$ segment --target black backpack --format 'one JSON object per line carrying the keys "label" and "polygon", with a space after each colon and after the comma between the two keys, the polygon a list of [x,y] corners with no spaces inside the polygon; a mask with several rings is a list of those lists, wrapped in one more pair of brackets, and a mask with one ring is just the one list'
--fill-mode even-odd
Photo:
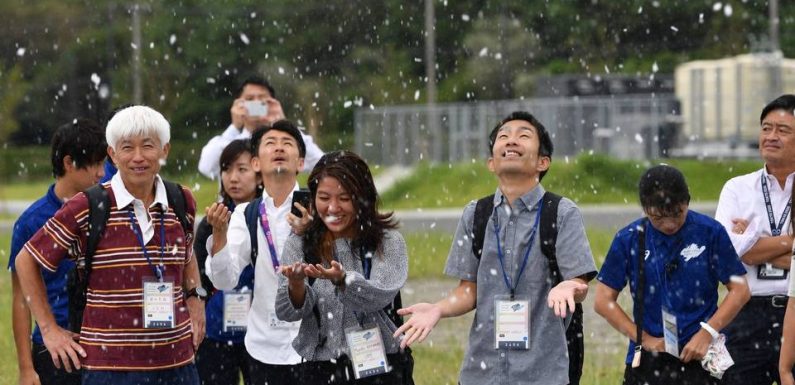
{"label": "black backpack", "polygon": [[[543,209],[540,220],[540,239],[542,252],[547,259],[550,270],[550,278],[553,287],[562,281],[562,276],[559,269],[556,258],[557,222],[557,212],[561,196],[550,192],[545,192],[543,199]],[[566,331],[569,362],[569,376],[570,384],[579,384],[582,373],[584,354],[583,312],[581,303],[577,303],[569,326]],[[480,260],[488,221],[492,214],[494,206],[494,194],[478,200],[475,208],[472,239],[472,251]]]}
{"label": "black backpack", "polygon": [[[98,243],[101,238],[110,215],[110,208],[112,204],[108,192],[100,183],[91,187],[85,191],[89,204],[89,211],[88,216],[89,230],[84,257],[84,266],[81,270],[76,267],[69,271],[67,279],[67,290],[69,297],[69,329],[76,333],[80,332],[83,316],[87,301],[87,289],[92,268],[92,262]],[[178,184],[163,180],[167,196],[168,204],[173,210],[187,235],[191,227],[187,217],[187,206],[182,187]]]}

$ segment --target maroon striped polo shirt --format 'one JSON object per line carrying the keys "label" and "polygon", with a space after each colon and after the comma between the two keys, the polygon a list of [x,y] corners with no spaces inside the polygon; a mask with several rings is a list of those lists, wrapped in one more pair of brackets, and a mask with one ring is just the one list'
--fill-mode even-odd
{"label": "maroon striped polo shirt", "polygon": [[[174,282],[175,327],[163,329],[143,329],[143,283],[145,278],[156,277],[143,254],[139,241],[131,225],[132,202],[128,207],[118,208],[110,183],[105,183],[112,205],[105,231],[98,244],[92,263],[92,270],[87,292],[87,301],[79,342],[88,355],[82,361],[83,367],[92,370],[158,370],[186,365],[193,360],[192,334],[190,318],[182,293],[183,270],[191,258],[193,233],[185,233],[171,206],[164,215],[165,241],[165,252],[162,257],[165,268],[164,279]],[[88,233],[88,200],[83,192],[68,201],[30,240],[24,247],[42,267],[53,272],[63,258],[69,258],[82,264]],[[161,260],[160,220],[162,215],[159,204],[148,209],[155,234],[146,246],[149,257],[155,265]],[[195,201],[189,191],[183,188],[186,201],[188,221],[193,226],[195,211]]]}

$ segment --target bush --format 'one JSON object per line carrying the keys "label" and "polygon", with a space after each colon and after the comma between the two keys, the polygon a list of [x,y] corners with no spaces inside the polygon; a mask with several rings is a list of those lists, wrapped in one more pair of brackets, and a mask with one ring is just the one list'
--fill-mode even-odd
{"label": "bush", "polygon": [[[0,151],[0,177],[7,181],[34,181],[47,180],[53,177],[51,172],[52,168],[50,162],[50,148],[46,146],[8,146]],[[198,177],[197,167],[201,149],[205,142],[182,142],[172,142],[168,161],[161,171],[164,175],[177,176],[181,179],[186,179]]]}
{"label": "bush", "polygon": [[26,181],[48,179],[53,177],[52,172],[52,167],[50,161],[50,148],[46,146],[30,146],[18,147],[6,146],[0,153],[0,176],[6,181]]}

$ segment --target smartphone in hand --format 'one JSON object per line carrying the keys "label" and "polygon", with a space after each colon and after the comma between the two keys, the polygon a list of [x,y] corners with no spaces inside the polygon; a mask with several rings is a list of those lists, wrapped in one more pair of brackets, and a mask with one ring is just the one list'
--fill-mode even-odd
{"label": "smartphone in hand", "polygon": [[300,210],[293,204],[297,203],[301,204],[304,208],[309,209],[310,201],[310,192],[307,190],[297,190],[293,192],[291,207],[291,213],[299,218],[303,216]]}
{"label": "smartphone in hand", "polygon": [[267,104],[261,101],[257,100],[251,100],[249,101],[245,101],[244,104],[247,110],[250,117],[263,117],[267,115],[268,111]]}

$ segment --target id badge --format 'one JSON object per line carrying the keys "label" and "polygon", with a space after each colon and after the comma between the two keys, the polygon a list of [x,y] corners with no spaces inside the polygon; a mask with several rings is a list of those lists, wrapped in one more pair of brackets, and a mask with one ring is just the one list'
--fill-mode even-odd
{"label": "id badge", "polygon": [[245,332],[247,329],[247,323],[248,315],[251,304],[251,292],[244,292],[244,293],[233,291],[227,293],[225,290],[223,300],[224,300],[223,313],[223,332]]}
{"label": "id badge", "polygon": [[289,327],[289,323],[287,321],[283,321],[279,319],[278,318],[275,312],[276,311],[271,311],[268,318],[269,320],[269,327],[273,329],[278,329],[287,328]]}
{"label": "id badge", "polygon": [[664,335],[665,351],[670,354],[676,357],[679,357],[678,335],[676,315],[675,316],[664,309],[662,309],[663,329]]}
{"label": "id badge", "polygon": [[143,286],[144,303],[143,310],[144,328],[174,328],[175,324],[174,311],[174,285],[173,281],[159,281],[152,278],[144,279]]}
{"label": "id badge", "polygon": [[380,331],[378,327],[364,328],[355,327],[346,329],[345,334],[350,352],[350,356],[354,373],[356,379],[364,378],[389,372],[391,369],[388,365],[384,346]]}
{"label": "id badge", "polygon": [[771,263],[766,263],[762,265],[758,265],[758,271],[757,278],[761,280],[783,280],[787,278],[787,270],[782,269],[774,267]]}
{"label": "id badge", "polygon": [[495,349],[520,350],[529,350],[529,332],[530,328],[529,313],[529,301],[524,299],[519,299],[515,298],[511,301],[510,296],[495,296]]}

